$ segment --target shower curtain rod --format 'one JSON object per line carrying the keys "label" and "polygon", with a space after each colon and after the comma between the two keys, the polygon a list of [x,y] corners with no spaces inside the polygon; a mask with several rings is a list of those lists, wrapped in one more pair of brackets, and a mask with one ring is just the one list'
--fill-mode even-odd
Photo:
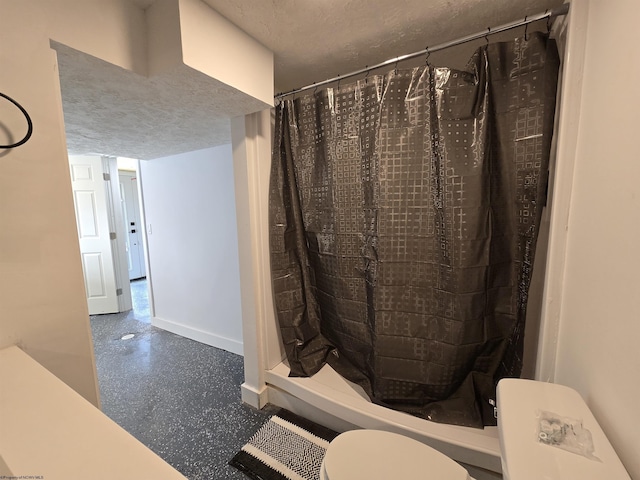
{"label": "shower curtain rod", "polygon": [[529,24],[546,18],[550,19],[559,16],[566,15],[569,10],[569,3],[566,3],[554,9],[550,10],[534,15],[528,15],[524,19],[501,25],[493,28],[489,27],[486,30],[450,41],[426,48],[420,51],[393,58],[372,66],[363,68],[343,75],[339,75],[329,79],[275,95],[274,98],[279,100],[284,97],[348,78],[376,69],[427,54],[465,43],[491,35]]}

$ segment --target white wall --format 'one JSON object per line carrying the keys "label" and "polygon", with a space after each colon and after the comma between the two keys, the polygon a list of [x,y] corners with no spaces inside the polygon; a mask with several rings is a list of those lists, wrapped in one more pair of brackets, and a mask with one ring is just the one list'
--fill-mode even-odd
{"label": "white wall", "polygon": [[[273,105],[273,53],[257,41],[241,30],[201,0],[158,0],[146,10],[148,34],[147,38],[149,53],[148,70],[151,75],[160,74],[185,65],[205,74],[253,99],[263,103],[257,108],[266,108]],[[229,116],[236,116],[256,110],[253,106],[243,108],[237,98],[228,102]]]}
{"label": "white wall", "polygon": [[[4,154],[0,159],[0,348],[16,343],[40,363],[92,403],[99,404],[91,337],[74,213],[65,138],[56,57],[49,45],[50,38],[56,38],[77,47],[85,45],[90,53],[103,55],[125,67],[140,68],[140,45],[135,44],[139,30],[145,25],[135,23],[143,17],[142,12],[123,0],[101,1],[101,9],[96,9],[83,2],[20,1],[0,0],[3,23],[0,32],[0,63],[2,67],[0,90],[19,101],[32,116],[35,131],[29,142]],[[7,102],[0,103],[0,142],[7,140],[4,128],[18,136],[25,131],[24,121]]]}
{"label": "white wall", "polygon": [[263,108],[273,105],[273,53],[257,41],[240,30],[237,27],[200,0],[179,0],[180,16],[180,26],[184,63],[265,103]]}
{"label": "white wall", "polygon": [[[147,44],[148,24],[145,12],[129,0],[0,0],[2,27],[0,31],[0,90],[21,102],[34,119],[34,135],[27,144],[0,156],[0,348],[17,343],[43,365],[94,404],[99,404],[97,385],[69,176],[60,91],[55,53],[50,47],[51,39],[142,75],[148,72]],[[6,128],[16,137],[24,131],[23,119],[3,100],[0,104],[0,143],[7,141]],[[261,58],[260,65],[266,69],[264,84],[271,85],[272,55],[262,47],[253,45],[250,62],[256,54]],[[233,59],[225,56],[228,69],[245,60],[241,50],[249,40],[235,46]],[[237,77],[241,92],[246,81],[239,70]],[[230,327],[228,335],[238,341],[239,333]],[[208,51],[208,46],[198,43],[189,47]],[[233,79],[226,77],[225,82],[235,88]],[[207,39],[215,42],[215,34]]]}
{"label": "white wall", "polygon": [[611,440],[632,478],[640,479],[640,411],[638,407],[640,400],[640,269],[640,158],[638,143],[640,95],[635,79],[640,78],[640,43],[637,34],[640,3],[636,0],[610,0],[606,2],[590,1],[581,111],[568,233],[567,255],[558,345],[555,381],[575,388],[581,392]]}
{"label": "white wall", "polygon": [[[147,74],[146,23],[144,11],[128,0],[89,0],[85,1],[69,0],[29,0],[18,2],[10,0],[0,0],[4,14],[4,4],[20,4],[12,9],[20,10],[43,20],[42,29],[39,33],[56,41],[142,75]],[[19,24],[26,37],[34,28],[34,24]],[[2,27],[14,26],[10,21]]]}
{"label": "white wall", "polygon": [[232,153],[230,144],[188,153],[140,162],[140,167],[148,240],[148,251],[154,303],[154,325],[179,334],[242,355],[242,329],[237,229],[236,225]]}

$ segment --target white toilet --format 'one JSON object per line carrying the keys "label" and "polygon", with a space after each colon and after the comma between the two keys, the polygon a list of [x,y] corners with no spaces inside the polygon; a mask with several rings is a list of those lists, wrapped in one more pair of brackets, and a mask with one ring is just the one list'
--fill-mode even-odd
{"label": "white toilet", "polygon": [[[498,421],[503,475],[504,480],[631,480],[607,438],[581,396],[571,388],[560,385],[521,379],[504,379],[499,382],[497,392]],[[322,464],[320,480],[380,480],[398,479],[471,480],[467,470],[451,459],[423,443],[397,434],[375,430],[353,430],[341,434],[330,443]]]}

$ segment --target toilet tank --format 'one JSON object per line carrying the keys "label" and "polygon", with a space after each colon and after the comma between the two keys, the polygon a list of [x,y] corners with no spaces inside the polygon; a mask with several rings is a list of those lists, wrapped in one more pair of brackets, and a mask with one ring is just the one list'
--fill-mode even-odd
{"label": "toilet tank", "polygon": [[613,448],[580,394],[571,388],[561,385],[522,379],[504,379],[499,382],[497,389],[498,426],[504,480],[566,480],[570,479],[591,480],[631,480]]}

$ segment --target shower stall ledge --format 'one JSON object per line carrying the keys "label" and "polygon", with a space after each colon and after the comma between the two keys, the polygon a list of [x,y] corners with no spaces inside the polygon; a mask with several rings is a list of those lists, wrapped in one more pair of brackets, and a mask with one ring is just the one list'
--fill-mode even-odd
{"label": "shower stall ledge", "polygon": [[371,403],[368,397],[360,387],[346,380],[334,371],[330,366],[326,365],[311,378],[289,377],[289,367],[283,362],[266,371],[265,379],[269,387],[269,402],[278,406],[291,409],[316,421],[338,430],[345,430],[353,427],[384,430],[394,432],[413,438],[430,446],[459,462],[493,472],[501,473],[500,451],[497,427],[487,427],[480,429],[435,423],[401,412],[393,410]]}

